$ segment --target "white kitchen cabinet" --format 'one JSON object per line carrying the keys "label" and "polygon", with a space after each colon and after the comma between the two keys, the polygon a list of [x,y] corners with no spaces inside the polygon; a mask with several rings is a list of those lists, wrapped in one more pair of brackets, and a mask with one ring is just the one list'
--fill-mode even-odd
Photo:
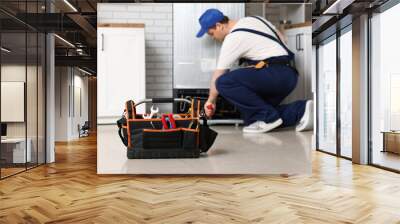
{"label": "white kitchen cabinet", "polygon": [[287,29],[285,31],[285,35],[287,39],[287,44],[289,48],[295,55],[295,59],[296,69],[298,70],[299,74],[298,84],[291,94],[285,99],[283,103],[288,103],[292,102],[296,100],[307,99],[313,99],[313,91],[312,68],[312,26],[305,26],[301,27]]}
{"label": "white kitchen cabinet", "polygon": [[[145,98],[145,39],[144,24],[99,24],[97,32],[98,60],[97,70],[98,70],[97,76],[98,116],[98,124],[115,123],[117,119],[121,116],[126,100],[132,100],[137,101]],[[144,106],[137,108],[137,113],[144,113],[145,107]]]}

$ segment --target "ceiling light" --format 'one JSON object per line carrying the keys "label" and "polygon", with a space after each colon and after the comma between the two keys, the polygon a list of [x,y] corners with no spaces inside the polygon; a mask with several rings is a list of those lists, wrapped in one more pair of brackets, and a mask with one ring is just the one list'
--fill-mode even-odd
{"label": "ceiling light", "polygon": [[92,74],[87,71],[82,69],[78,67],[78,71],[79,70],[84,73],[90,75],[88,76],[92,76]]}
{"label": "ceiling light", "polygon": [[78,12],[78,11],[68,0],[64,0],[64,1],[73,11]]}
{"label": "ceiling light", "polygon": [[337,0],[327,8],[322,14],[326,15],[331,14],[336,14],[336,15],[344,13],[343,12],[343,10],[353,3],[356,0]]}
{"label": "ceiling light", "polygon": [[338,0],[336,0],[333,4],[326,9],[322,14],[326,14],[331,13],[330,11],[335,8],[340,1]]}
{"label": "ceiling light", "polygon": [[12,51],[4,47],[1,47],[1,51],[3,51],[7,53],[10,53]]}
{"label": "ceiling light", "polygon": [[76,51],[78,54],[79,55],[84,55],[84,53],[83,49],[79,48],[77,48]]}
{"label": "ceiling light", "polygon": [[74,48],[75,48],[75,45],[74,45],[70,42],[60,36],[56,34],[53,35],[68,45]]}

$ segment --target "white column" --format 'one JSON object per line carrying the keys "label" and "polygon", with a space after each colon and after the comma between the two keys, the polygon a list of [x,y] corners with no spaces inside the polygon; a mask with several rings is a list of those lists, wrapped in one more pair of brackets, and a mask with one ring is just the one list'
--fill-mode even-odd
{"label": "white column", "polygon": [[368,19],[367,15],[363,15],[353,20],[352,28],[353,32],[352,39],[353,64],[352,68],[353,72],[352,89],[353,100],[352,101],[352,159],[354,163],[363,164],[368,164],[368,41],[367,37],[368,33]]}
{"label": "white column", "polygon": [[54,39],[54,34],[47,34],[46,41],[47,48],[46,57],[47,62],[46,75],[46,134],[46,163],[51,163],[55,161],[55,148],[54,144],[55,128],[55,55],[54,50],[55,46]]}

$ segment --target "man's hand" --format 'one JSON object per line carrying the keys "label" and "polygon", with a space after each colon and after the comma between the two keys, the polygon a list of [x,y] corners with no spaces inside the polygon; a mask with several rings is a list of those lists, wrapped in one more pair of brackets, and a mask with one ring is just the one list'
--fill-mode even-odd
{"label": "man's hand", "polygon": [[208,100],[204,105],[204,110],[207,117],[210,118],[214,115],[216,108],[216,104]]}

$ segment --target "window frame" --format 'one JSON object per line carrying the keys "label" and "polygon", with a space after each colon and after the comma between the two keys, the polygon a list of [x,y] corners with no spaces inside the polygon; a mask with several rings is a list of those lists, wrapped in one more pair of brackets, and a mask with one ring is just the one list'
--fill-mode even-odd
{"label": "window frame", "polygon": [[[340,45],[341,39],[340,41],[341,36],[347,33],[352,31],[352,23],[350,23],[341,28],[336,30],[336,32],[329,36],[317,42],[316,47],[316,106],[317,110],[316,111],[316,150],[318,151],[348,160],[352,161],[352,158],[342,155],[341,150],[341,128],[340,109],[340,105],[341,101],[340,92],[341,71],[340,62],[341,59],[340,54]],[[319,147],[319,118],[320,120],[318,110],[319,106],[318,99],[320,95],[319,77],[319,51],[320,45],[328,43],[332,41],[336,41],[336,59],[335,64],[336,62],[336,152],[334,153],[330,152]]]}
{"label": "window frame", "polygon": [[368,81],[368,110],[367,114],[368,118],[368,151],[367,155],[368,165],[385,170],[397,173],[400,173],[400,170],[378,164],[373,162],[373,155],[374,151],[373,146],[373,138],[372,121],[373,117],[372,109],[373,105],[372,98],[373,91],[372,90],[372,78],[373,74],[372,65],[372,47],[373,43],[372,32],[372,19],[374,18],[374,14],[381,14],[395,6],[399,4],[400,0],[389,0],[378,7],[371,10],[367,12],[368,14],[368,22],[367,20],[368,26],[367,36],[368,42],[368,67],[367,71],[368,71],[367,77]]}

